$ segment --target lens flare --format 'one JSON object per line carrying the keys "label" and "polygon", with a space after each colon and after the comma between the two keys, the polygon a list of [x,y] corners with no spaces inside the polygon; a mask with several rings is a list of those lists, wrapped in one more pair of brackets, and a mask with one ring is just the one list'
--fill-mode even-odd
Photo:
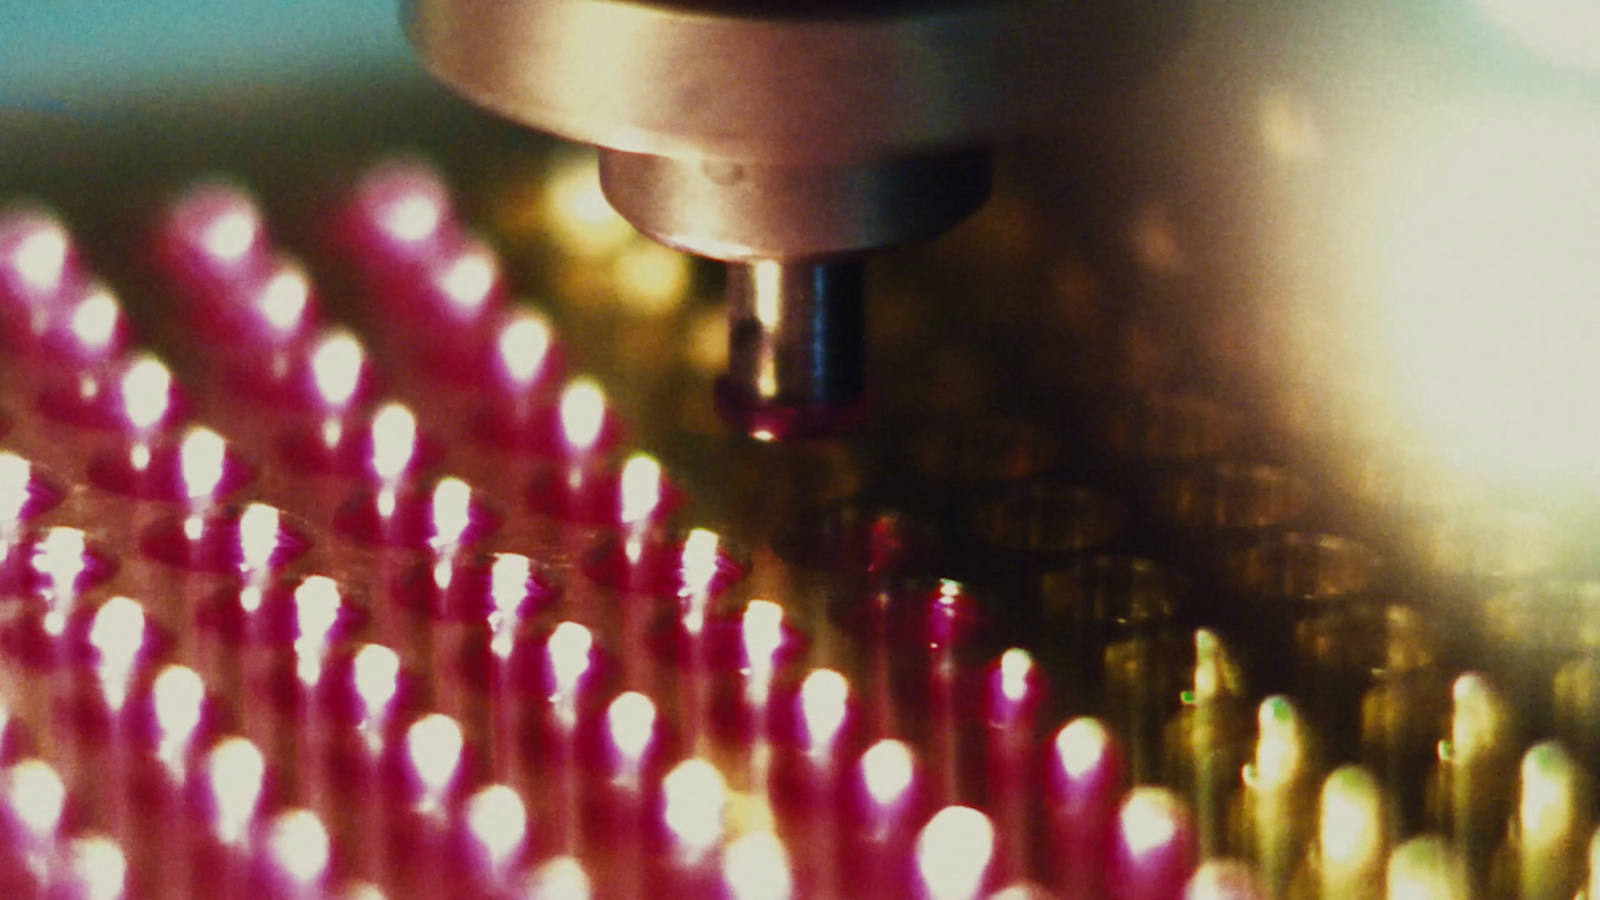
{"label": "lens flare", "polygon": [[[1388,373],[1398,408],[1384,412],[1405,425],[1443,466],[1466,477],[1519,481],[1538,485],[1600,487],[1600,466],[1592,450],[1600,440],[1600,395],[1589,388],[1600,379],[1600,355],[1594,354],[1592,336],[1600,330],[1600,260],[1592,246],[1592,212],[1600,202],[1600,183],[1592,164],[1600,153],[1600,121],[1588,111],[1525,103],[1515,108],[1477,107],[1444,124],[1438,135],[1397,167],[1404,181],[1373,193],[1384,198],[1373,218],[1382,225],[1374,241],[1380,258],[1374,313],[1379,325],[1380,369]],[[1495,7],[1548,11],[1559,5],[1590,10],[1571,19],[1594,21],[1589,4],[1507,0]]]}

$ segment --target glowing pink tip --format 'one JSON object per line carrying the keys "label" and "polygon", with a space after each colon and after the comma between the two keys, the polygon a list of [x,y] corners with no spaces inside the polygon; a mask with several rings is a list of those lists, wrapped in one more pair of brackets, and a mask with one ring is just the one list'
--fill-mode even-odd
{"label": "glowing pink tip", "polygon": [[379,163],[362,178],[357,188],[358,201],[370,223],[392,242],[403,245],[416,245],[432,239],[452,217],[447,188],[437,172],[423,162],[407,159],[398,159]]}
{"label": "glowing pink tip", "polygon": [[272,270],[256,289],[249,301],[250,312],[275,343],[279,343],[301,331],[306,323],[311,304],[312,288],[309,276],[301,265],[290,259],[276,259]]}
{"label": "glowing pink tip", "polygon": [[125,328],[121,306],[116,297],[105,285],[94,283],[67,309],[60,313],[72,355],[88,359],[104,359],[117,347],[117,340]]}
{"label": "glowing pink tip", "polygon": [[915,853],[917,870],[928,900],[977,900],[981,899],[994,851],[995,834],[992,822],[982,813],[969,807],[949,806],[935,814],[917,836]]}
{"label": "glowing pink tip", "polygon": [[899,741],[886,739],[873,744],[862,756],[859,764],[862,784],[874,804],[881,810],[889,810],[903,803],[911,789],[916,775],[915,760],[907,745]]}
{"label": "glowing pink tip", "polygon": [[609,705],[606,715],[606,735],[625,769],[636,769],[653,742],[658,715],[654,703],[642,693],[630,691],[618,695]]}
{"label": "glowing pink tip", "polygon": [[242,187],[225,183],[208,183],[194,187],[174,202],[170,214],[170,225],[173,235],[189,252],[201,254],[218,273],[240,270],[264,243],[264,231],[261,215],[253,197]]}
{"label": "glowing pink tip", "polygon": [[16,301],[31,306],[55,297],[69,283],[73,248],[71,238],[62,222],[49,212],[37,208],[23,207],[0,211],[0,301]]}
{"label": "glowing pink tip", "polygon": [[536,383],[544,372],[553,341],[553,329],[543,316],[528,310],[520,310],[510,316],[501,326],[496,339],[497,359],[499,367],[512,388],[520,392],[526,390]]}
{"label": "glowing pink tip", "polygon": [[809,674],[801,685],[800,696],[801,712],[810,752],[824,754],[834,748],[849,710],[850,691],[848,682],[842,674],[830,669],[818,669]]}
{"label": "glowing pink tip", "polygon": [[480,789],[466,801],[464,816],[467,832],[485,858],[494,878],[501,878],[523,847],[527,832],[527,810],[521,799],[514,790],[505,785],[495,784]]}
{"label": "glowing pink tip", "polygon": [[341,329],[327,329],[317,338],[311,353],[310,362],[315,389],[325,412],[334,413],[342,411],[351,404],[359,387],[366,362],[364,348],[353,334]]}
{"label": "glowing pink tip", "polygon": [[490,306],[501,278],[498,258],[492,249],[475,239],[469,239],[449,257],[437,261],[437,267],[432,274],[432,285],[445,302],[447,311],[453,318],[475,322]]}
{"label": "glowing pink tip", "polygon": [[135,357],[122,372],[119,388],[125,420],[132,430],[139,433],[149,432],[165,419],[172,405],[173,379],[170,369],[154,355],[143,353]]}
{"label": "glowing pink tip", "polygon": [[275,872],[286,881],[292,890],[303,891],[315,888],[326,878],[331,860],[331,842],[328,832],[315,813],[304,809],[291,809],[280,813],[273,818],[267,833],[265,850]]}
{"label": "glowing pink tip", "polygon": [[437,812],[441,810],[446,794],[454,782],[462,762],[464,739],[460,727],[453,719],[441,714],[430,714],[413,723],[406,735],[407,758],[414,781],[421,792],[418,802],[419,808],[426,812]]}
{"label": "glowing pink tip", "polygon": [[224,844],[237,845],[246,842],[250,835],[250,827],[255,818],[265,787],[265,760],[253,743],[241,737],[229,737],[218,743],[206,757],[206,784],[210,796],[211,825],[218,839]]}
{"label": "glowing pink tip", "polygon": [[67,847],[64,877],[66,890],[63,900],[123,900],[127,890],[128,862],[120,846],[109,838],[101,835],[85,835],[74,838]]}

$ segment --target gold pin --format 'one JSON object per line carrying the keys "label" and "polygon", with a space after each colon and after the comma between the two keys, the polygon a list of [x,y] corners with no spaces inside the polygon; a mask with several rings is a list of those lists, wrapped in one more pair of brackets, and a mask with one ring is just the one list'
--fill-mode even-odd
{"label": "gold pin", "polygon": [[1586,829],[1583,773],[1575,761],[1557,743],[1545,742],[1530,749],[1523,757],[1520,770],[1520,793],[1517,806],[1513,842],[1518,900],[1569,900],[1579,887],[1582,868],[1580,861]]}
{"label": "gold pin", "polygon": [[1319,900],[1364,900],[1377,894],[1383,881],[1387,841],[1382,788],[1369,772],[1359,766],[1344,766],[1330,774],[1323,785],[1319,803],[1317,833],[1316,876]]}
{"label": "gold pin", "polygon": [[1243,832],[1240,848],[1248,853],[1269,896],[1284,897],[1306,842],[1315,784],[1311,742],[1307,726],[1292,703],[1285,697],[1271,696],[1259,706],[1255,757],[1241,769],[1245,789],[1241,804]]}

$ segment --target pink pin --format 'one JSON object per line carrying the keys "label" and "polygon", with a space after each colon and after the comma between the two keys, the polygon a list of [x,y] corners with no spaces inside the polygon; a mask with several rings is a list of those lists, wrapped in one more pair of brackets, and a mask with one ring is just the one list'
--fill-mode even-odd
{"label": "pink pin", "polygon": [[217,181],[197,184],[171,202],[159,229],[156,249],[157,259],[169,282],[193,303],[210,302],[239,288],[268,262],[269,244],[261,213],[254,199],[242,186]]}
{"label": "pink pin", "polygon": [[987,673],[986,769],[988,784],[988,807],[998,826],[996,872],[1003,883],[1024,877],[1028,872],[1029,840],[1033,830],[1030,818],[1031,800],[1035,778],[1034,763],[1039,710],[1043,704],[1044,681],[1031,655],[1019,648],[1006,650]]}
{"label": "pink pin", "polygon": [[993,824],[983,813],[965,806],[948,806],[936,812],[917,836],[915,850],[918,900],[982,900],[992,880],[991,870],[994,852],[995,833]]}
{"label": "pink pin", "polygon": [[1186,885],[1196,866],[1197,840],[1192,820],[1181,800],[1165,789],[1140,786],[1128,793],[1117,812],[1106,871],[1106,896],[1112,900],[1181,900]]}
{"label": "pink pin", "polygon": [[40,207],[20,206],[0,210],[0,318],[5,319],[7,330],[29,330],[31,320],[36,312],[47,312],[68,289],[84,280],[74,243],[65,225],[51,212]]}
{"label": "pink pin", "polygon": [[642,693],[629,691],[618,695],[607,707],[602,728],[603,761],[596,786],[596,813],[589,829],[597,846],[608,848],[617,860],[614,871],[618,897],[637,897],[645,895],[644,861],[647,814],[654,801],[653,791],[659,784],[662,745],[660,716],[654,703]]}
{"label": "pink pin", "polygon": [[1116,821],[1116,811],[1123,788],[1125,765],[1120,747],[1102,723],[1091,718],[1078,718],[1058,731],[1047,756],[1046,775],[1053,882],[1065,900],[1093,900],[1101,895],[1104,882],[1104,867],[1110,848]]}
{"label": "pink pin", "polygon": [[377,163],[362,176],[343,211],[336,218],[335,240],[371,291],[385,289],[435,252],[440,239],[459,229],[450,201],[449,190],[436,170],[426,163],[413,158],[396,158]]}
{"label": "pink pin", "polygon": [[48,310],[35,313],[31,323],[33,340],[45,358],[74,370],[98,370],[108,366],[129,347],[130,330],[118,299],[105,285],[95,281],[86,281],[64,288]]}
{"label": "pink pin", "polygon": [[283,357],[297,340],[301,340],[318,321],[318,306],[314,286],[304,267],[291,257],[277,256],[261,264],[259,271],[251,272],[223,296],[193,311],[192,318],[197,333],[206,335],[236,357],[242,352],[258,365],[282,365]]}

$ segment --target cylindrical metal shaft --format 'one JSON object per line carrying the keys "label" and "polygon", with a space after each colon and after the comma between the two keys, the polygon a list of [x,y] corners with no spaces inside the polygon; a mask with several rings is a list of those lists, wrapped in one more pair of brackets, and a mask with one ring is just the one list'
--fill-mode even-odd
{"label": "cylindrical metal shaft", "polygon": [[718,386],[718,403],[726,419],[761,439],[787,439],[827,434],[848,428],[859,414],[864,391],[863,305],[864,263],[857,261],[826,263],[757,262],[729,265],[727,289],[729,340],[728,369]]}

